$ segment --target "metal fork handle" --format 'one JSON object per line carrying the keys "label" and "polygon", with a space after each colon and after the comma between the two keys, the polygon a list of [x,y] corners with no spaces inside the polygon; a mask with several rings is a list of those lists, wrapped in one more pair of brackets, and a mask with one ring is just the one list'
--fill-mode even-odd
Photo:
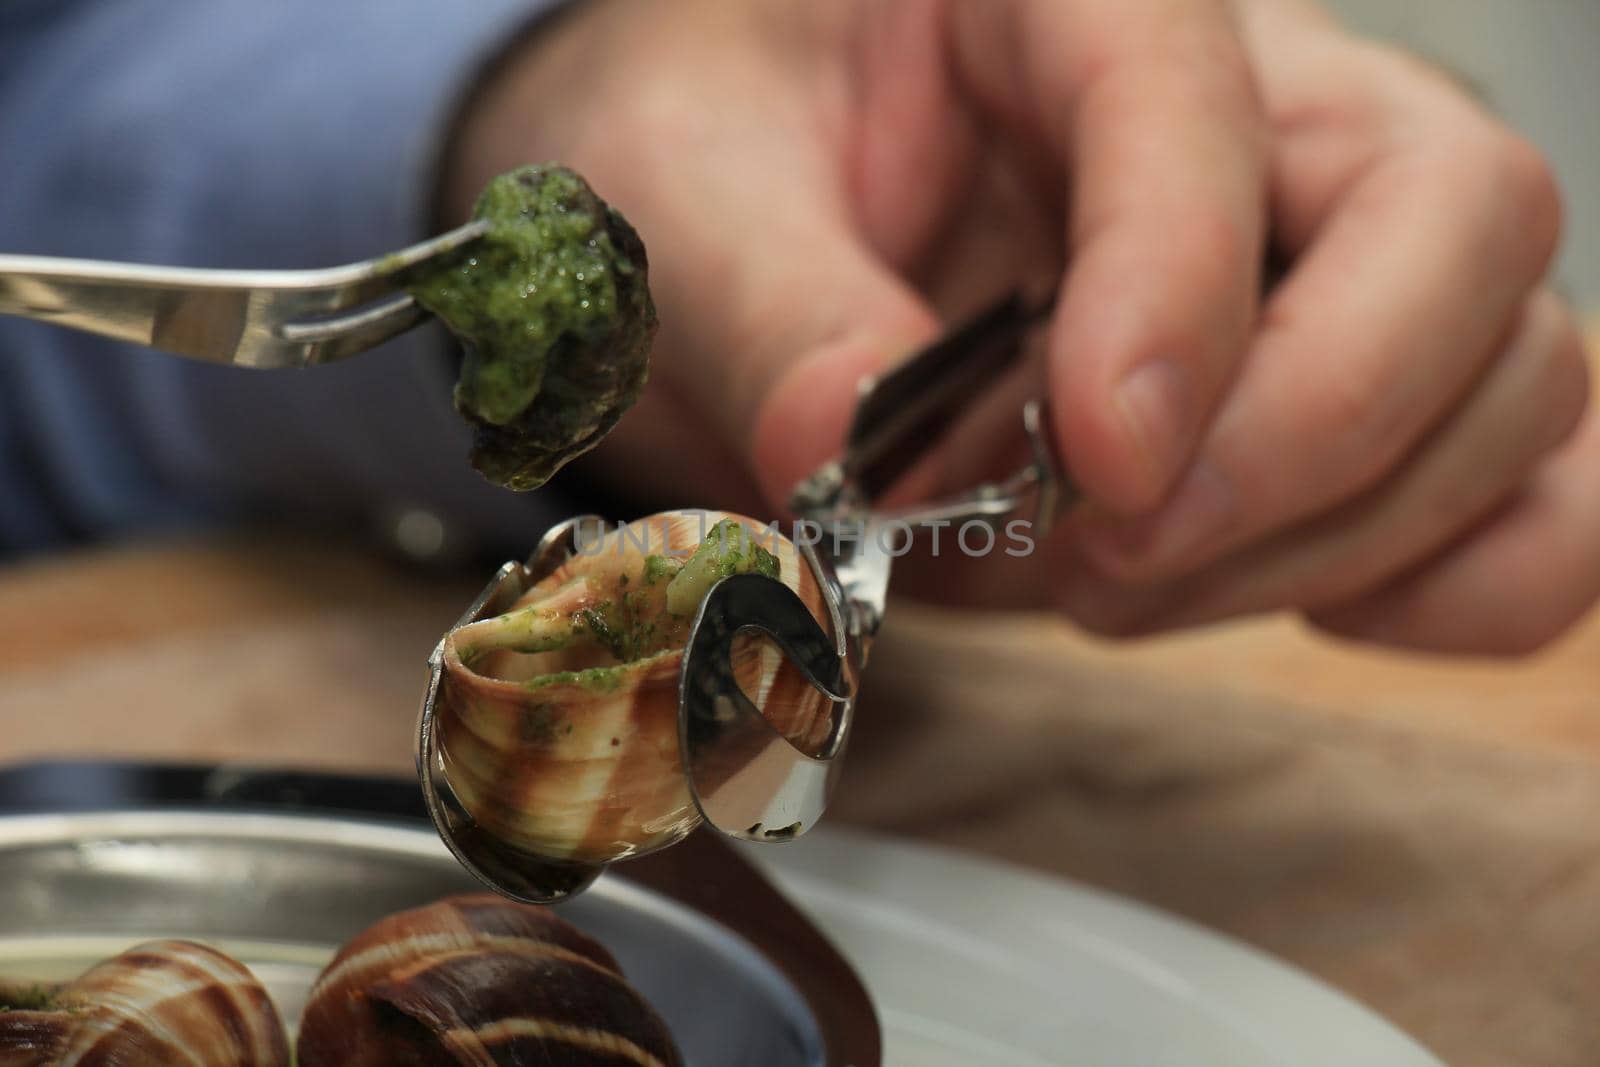
{"label": "metal fork handle", "polygon": [[302,366],[334,360],[362,351],[417,324],[426,314],[397,288],[412,267],[456,249],[484,234],[487,225],[478,221],[382,258],[318,270],[211,270],[35,256],[0,255],[0,311],[207,361],[261,368]]}

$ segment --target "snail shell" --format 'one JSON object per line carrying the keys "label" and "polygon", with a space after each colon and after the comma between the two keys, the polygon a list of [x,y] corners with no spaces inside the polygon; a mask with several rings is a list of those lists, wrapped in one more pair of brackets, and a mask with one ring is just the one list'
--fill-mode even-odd
{"label": "snail shell", "polygon": [[0,1067],[72,1067],[98,1065],[121,1067],[288,1067],[291,1061],[284,1025],[266,991],[242,964],[215,950],[188,941],[159,941],[141,945],[99,964],[70,984],[33,989],[29,998],[0,991],[0,1001],[22,1001],[23,1010],[0,1011]]}
{"label": "snail shell", "polygon": [[317,980],[303,1016],[297,1048],[298,1067],[427,1067],[456,1064],[549,1067],[680,1067],[681,1060],[664,1022],[624,978],[608,951],[544,908],[517,904],[487,893],[451,898],[380,920],[346,945]]}
{"label": "snail shell", "polygon": [[[472,650],[484,622],[452,630],[443,644],[443,674],[435,707],[441,770],[462,806],[485,831],[507,844],[545,858],[596,865],[665,847],[687,835],[701,821],[682,769],[679,739],[679,672],[692,616],[676,616],[666,609],[665,582],[651,574],[650,556],[688,557],[721,520],[735,520],[778,561],[778,577],[801,597],[825,631],[829,628],[826,599],[811,568],[792,542],[750,519],[721,512],[677,511],[655,514],[610,532],[600,544],[573,557],[526,592],[509,613],[490,623],[505,632],[507,618],[520,617],[527,625],[522,647],[532,648],[576,630],[577,640],[546,652]],[[774,726],[807,753],[820,751],[831,731],[832,705],[769,640],[744,636],[733,648],[733,669],[741,687]],[[627,607],[637,647],[621,650],[640,654],[624,661],[584,623],[598,607]],[[613,645],[630,643],[608,631]]]}

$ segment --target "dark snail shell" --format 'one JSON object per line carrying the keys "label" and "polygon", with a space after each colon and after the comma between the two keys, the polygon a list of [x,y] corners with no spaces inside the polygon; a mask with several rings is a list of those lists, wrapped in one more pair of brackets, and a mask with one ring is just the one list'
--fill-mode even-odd
{"label": "dark snail shell", "polygon": [[298,1067],[432,1067],[436,1065],[493,1065],[513,1067],[682,1067],[665,1023],[626,981],[608,951],[547,910],[483,894],[451,898],[383,919],[348,943],[318,979],[304,1014],[297,1046]]}
{"label": "dark snail shell", "polygon": [[[685,781],[678,739],[678,678],[690,619],[669,618],[662,604],[662,584],[649,582],[649,557],[690,554],[721,521],[735,520],[777,559],[779,579],[796,592],[826,631],[829,615],[818,579],[793,542],[749,519],[727,513],[685,510],[659,513],[618,528],[593,550],[576,555],[525,593],[504,617],[454,630],[444,638],[442,681],[436,701],[437,733],[443,775],[469,815],[495,838],[530,853],[558,860],[600,864],[674,844],[701,821]],[[484,627],[531,608],[542,634],[570,625],[599,603],[628,602],[632,597],[659,616],[654,653],[619,664],[587,642],[533,654],[504,648],[473,656],[472,644]],[[819,750],[831,730],[832,705],[772,643],[743,637],[734,647],[733,674],[773,725],[806,751]],[[600,685],[580,669],[603,665]]]}
{"label": "dark snail shell", "polygon": [[36,987],[19,996],[20,987],[0,987],[0,1003],[21,1003],[20,1009],[0,1011],[0,1067],[287,1067],[292,1062],[283,1023],[263,986],[238,962],[210,948],[184,940],[145,943],[95,966],[75,981],[54,987]]}

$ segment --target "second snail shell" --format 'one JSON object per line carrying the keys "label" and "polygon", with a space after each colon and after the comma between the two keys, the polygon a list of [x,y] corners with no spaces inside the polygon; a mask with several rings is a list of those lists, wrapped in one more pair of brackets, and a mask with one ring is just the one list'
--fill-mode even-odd
{"label": "second snail shell", "polygon": [[[145,943],[100,963],[66,986],[37,990],[40,1003],[28,1010],[0,1010],[0,1067],[75,1067],[100,1064],[118,1067],[167,1067],[181,1063],[208,1067],[289,1067],[291,1059],[283,1023],[266,990],[244,965],[214,949],[190,941],[172,940]],[[0,1004],[12,997],[0,987]]]}
{"label": "second snail shell", "polygon": [[606,949],[546,909],[517,904],[487,893],[450,898],[383,918],[348,942],[317,980],[306,1007],[297,1044],[298,1067],[429,1067],[448,1064],[609,1065],[633,1067],[679,1067],[681,1060],[665,1022],[624,977],[616,961]]}

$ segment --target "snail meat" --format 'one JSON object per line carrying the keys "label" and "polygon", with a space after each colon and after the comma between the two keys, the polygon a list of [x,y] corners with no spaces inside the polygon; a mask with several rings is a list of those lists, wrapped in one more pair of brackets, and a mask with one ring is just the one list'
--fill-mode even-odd
{"label": "snail meat", "polygon": [[624,978],[614,958],[604,948],[544,908],[517,904],[488,893],[451,898],[382,919],[348,943],[317,980],[304,1014],[296,1050],[299,1067],[443,1067],[450,1065],[495,1065],[511,1067],[681,1067],[681,1060],[664,1022]]}
{"label": "snail meat", "polygon": [[[721,512],[661,512],[612,531],[538,581],[503,614],[462,625],[445,636],[435,711],[440,770],[462,807],[489,835],[525,852],[558,861],[598,865],[675,843],[702,819],[688,789],[680,755],[678,683],[685,645],[698,604],[718,579],[739,572],[761,573],[791,587],[825,630],[829,615],[818,579],[794,543],[753,520]],[[745,635],[732,648],[732,668],[739,685],[772,724],[804,752],[820,751],[830,734],[832,704],[772,642]]]}
{"label": "snail meat", "polygon": [[514,490],[536,489],[567,462],[596,445],[640,395],[648,373],[648,359],[657,320],[648,287],[645,248],[632,226],[576,173],[558,165],[526,166],[492,180],[479,198],[473,215],[489,223],[488,233],[459,256],[414,277],[406,287],[418,304],[437,315],[467,349],[453,398],[458,412],[475,428],[472,465],[493,482]]}
{"label": "snail meat", "polygon": [[289,1045],[283,1023],[265,988],[240,963],[213,949],[185,940],[146,943],[95,966],[74,981],[60,985],[0,985],[0,1067],[175,1067],[290,1067]]}

